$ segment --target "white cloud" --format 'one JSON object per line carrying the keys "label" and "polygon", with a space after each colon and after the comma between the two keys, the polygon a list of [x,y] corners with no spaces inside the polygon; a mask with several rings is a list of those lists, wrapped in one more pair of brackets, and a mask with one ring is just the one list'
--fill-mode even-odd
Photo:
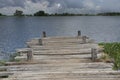
{"label": "white cloud", "polygon": [[25,14],[32,14],[36,12],[37,11],[42,10],[47,11],[49,3],[48,1],[44,1],[37,3],[33,3],[32,1],[28,0],[26,0],[24,3],[25,6],[23,7],[11,7],[13,6],[9,7],[6,7],[0,8],[0,12],[5,13],[3,14],[8,14],[12,15],[14,11],[15,13],[16,9],[18,10],[22,10]]}
{"label": "white cloud", "polygon": [[16,9],[23,10],[25,14],[32,14],[40,10],[43,10],[49,13],[56,13],[56,12],[60,13],[64,12],[77,13],[92,13],[90,12],[94,13],[98,12],[113,11],[119,11],[120,13],[120,0],[0,0],[0,12],[4,14],[12,14],[14,13]]}
{"label": "white cloud", "polygon": [[98,4],[96,3],[92,0],[84,0],[83,2],[83,6],[85,7],[82,7],[86,10],[88,11],[86,12],[93,11],[93,13],[96,12],[100,12],[101,10],[101,6],[100,5],[96,5]]}
{"label": "white cloud", "polygon": [[95,4],[90,0],[84,0],[83,2],[84,8],[88,8],[91,9],[95,8]]}
{"label": "white cloud", "polygon": [[24,13],[27,14],[32,14],[37,11],[42,10],[46,11],[48,7],[49,3],[48,1],[41,2],[37,3],[34,3],[28,0],[28,1],[25,2],[25,7],[23,9]]}
{"label": "white cloud", "polygon": [[0,11],[1,12],[4,14],[8,15],[12,15],[14,11],[15,13],[16,9],[21,10],[23,10],[23,8],[19,7],[3,7],[5,8],[1,8]]}

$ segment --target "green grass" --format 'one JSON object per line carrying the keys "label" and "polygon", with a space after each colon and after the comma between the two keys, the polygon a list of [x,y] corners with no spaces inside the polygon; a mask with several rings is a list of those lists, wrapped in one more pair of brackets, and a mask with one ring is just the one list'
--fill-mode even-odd
{"label": "green grass", "polygon": [[16,60],[15,57],[20,55],[18,54],[20,53],[12,53],[14,54],[10,55],[10,60],[8,61],[14,61],[18,62],[20,60]]}
{"label": "green grass", "polygon": [[5,65],[5,61],[0,60],[0,66],[4,66]]}
{"label": "green grass", "polygon": [[100,43],[98,44],[104,47],[104,52],[109,55],[109,56],[112,60],[114,65],[113,68],[115,70],[120,70],[120,43],[115,42],[113,43]]}

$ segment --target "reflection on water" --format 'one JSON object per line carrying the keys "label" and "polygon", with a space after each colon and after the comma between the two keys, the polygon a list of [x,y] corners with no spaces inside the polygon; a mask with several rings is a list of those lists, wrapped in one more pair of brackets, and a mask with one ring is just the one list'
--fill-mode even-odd
{"label": "reflection on water", "polygon": [[25,47],[25,42],[30,39],[33,38],[42,36],[41,35],[42,31],[46,31],[48,36],[76,36],[78,30],[81,30],[83,35],[86,35],[94,39],[98,42],[104,42],[102,41],[111,42],[119,42],[120,40],[120,22],[120,17],[114,16],[116,17],[110,16],[112,17],[98,16],[99,17],[95,16],[74,16],[72,17],[0,17],[0,49],[5,52],[14,52],[16,48],[20,48]]}

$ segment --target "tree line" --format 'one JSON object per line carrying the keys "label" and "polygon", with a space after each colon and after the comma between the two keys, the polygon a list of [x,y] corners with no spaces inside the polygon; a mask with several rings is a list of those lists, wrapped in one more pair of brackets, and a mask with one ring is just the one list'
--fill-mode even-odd
{"label": "tree line", "polygon": [[107,12],[105,13],[100,13],[96,15],[108,16],[120,16],[120,12]]}
{"label": "tree line", "polygon": [[[120,16],[120,12],[108,12],[104,13],[92,14],[80,14],[66,13],[57,13],[53,14],[45,13],[45,11],[40,11],[33,13],[35,14],[31,14],[27,15],[29,14],[24,14],[23,11],[19,10],[16,10],[14,14],[12,15],[15,16]],[[1,13],[0,14],[0,15],[1,16],[6,16]]]}

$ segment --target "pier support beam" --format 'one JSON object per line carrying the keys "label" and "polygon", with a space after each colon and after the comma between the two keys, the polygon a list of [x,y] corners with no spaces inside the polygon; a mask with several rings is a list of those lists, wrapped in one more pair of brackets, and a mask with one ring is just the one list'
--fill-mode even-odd
{"label": "pier support beam", "polygon": [[79,29],[78,33],[78,37],[81,36],[81,31]]}
{"label": "pier support beam", "polygon": [[93,58],[91,58],[93,62],[95,62],[97,58],[98,50],[94,48],[92,48],[91,51],[91,57]]}
{"label": "pier support beam", "polygon": [[42,35],[45,39],[46,36],[46,32],[44,30]]}

